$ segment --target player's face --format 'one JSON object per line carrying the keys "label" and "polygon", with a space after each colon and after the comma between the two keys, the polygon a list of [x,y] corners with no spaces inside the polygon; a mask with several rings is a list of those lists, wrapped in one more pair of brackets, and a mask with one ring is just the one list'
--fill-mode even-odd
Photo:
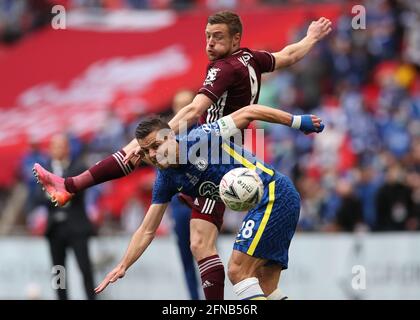
{"label": "player's face", "polygon": [[206,52],[208,57],[210,61],[212,61],[223,58],[230,55],[232,53],[239,47],[240,35],[231,36],[229,32],[228,26],[225,24],[207,24],[205,32],[206,34]]}
{"label": "player's face", "polygon": [[156,167],[160,169],[166,169],[170,167],[176,167],[178,163],[178,144],[172,132],[167,129],[158,130],[151,132],[148,136],[143,139],[138,139],[139,144],[144,157],[145,157],[147,162],[149,162]]}

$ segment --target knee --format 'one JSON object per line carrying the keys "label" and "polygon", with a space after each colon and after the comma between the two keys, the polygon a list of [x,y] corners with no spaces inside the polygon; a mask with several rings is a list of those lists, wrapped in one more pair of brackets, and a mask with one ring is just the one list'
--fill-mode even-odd
{"label": "knee", "polygon": [[202,239],[198,238],[192,238],[190,243],[190,247],[191,251],[195,258],[202,251],[203,243]]}
{"label": "knee", "polygon": [[196,236],[191,239],[190,248],[193,255],[197,262],[209,256],[213,253],[211,249],[211,246],[206,242],[204,238],[200,236]]}

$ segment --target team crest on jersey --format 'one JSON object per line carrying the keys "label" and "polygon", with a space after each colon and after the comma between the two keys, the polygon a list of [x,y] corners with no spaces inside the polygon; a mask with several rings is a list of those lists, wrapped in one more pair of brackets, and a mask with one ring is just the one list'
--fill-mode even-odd
{"label": "team crest on jersey", "polygon": [[206,124],[203,124],[201,127],[204,132],[209,133],[210,133],[211,129],[210,125]]}
{"label": "team crest on jersey", "polygon": [[218,186],[214,183],[210,181],[204,181],[199,187],[199,195],[203,197],[209,198],[216,201],[221,201],[221,199],[219,193],[219,186]]}
{"label": "team crest on jersey", "polygon": [[213,129],[213,133],[218,136],[220,136],[221,135],[219,127],[217,125],[207,124],[203,124],[201,127],[203,131],[207,134],[209,134]]}
{"label": "team crest on jersey", "polygon": [[209,68],[207,76],[204,82],[204,85],[209,85],[213,86],[214,81],[216,80],[217,74],[221,69],[219,68]]}
{"label": "team crest on jersey", "polygon": [[198,158],[195,162],[195,164],[194,164],[197,169],[201,171],[205,171],[207,169],[208,165],[208,161],[204,158]]}

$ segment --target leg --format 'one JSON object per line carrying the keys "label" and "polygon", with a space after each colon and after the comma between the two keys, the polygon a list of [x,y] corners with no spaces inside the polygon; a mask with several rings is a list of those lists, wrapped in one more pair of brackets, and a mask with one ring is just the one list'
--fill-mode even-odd
{"label": "leg", "polygon": [[288,297],[282,293],[278,286],[279,281],[282,268],[279,264],[271,264],[269,265],[265,265],[258,269],[258,275],[257,275],[261,287],[268,300],[284,300]]}
{"label": "leg", "polygon": [[191,231],[191,250],[198,264],[204,293],[207,300],[224,300],[224,284],[225,274],[224,267],[217,252],[216,245],[217,237],[223,221],[224,204],[207,198],[196,198],[194,202],[198,204],[193,206],[190,225]]}
{"label": "leg", "polygon": [[212,256],[217,254],[216,244],[216,240],[218,235],[218,231],[217,227],[213,224],[205,220],[197,219],[191,219],[190,225],[191,241],[191,250],[196,260],[199,261],[207,257]]}
{"label": "leg", "polygon": [[129,174],[134,170],[134,165],[132,161],[127,164],[123,164],[123,159],[126,154],[138,146],[137,140],[133,139],[130,143],[121,150],[111,155],[77,176],[64,178],[55,175],[47,171],[40,164],[35,164],[33,170],[34,174],[39,182],[50,197],[52,201],[56,203],[57,206],[64,206],[73,196],[76,193],[97,184],[122,177]]}
{"label": "leg", "polygon": [[[66,245],[65,239],[61,237],[55,235],[48,238],[49,245],[52,262],[52,266],[62,266],[65,268]],[[60,300],[68,300],[67,291],[67,274],[65,279],[64,288],[61,283],[59,285],[57,282],[58,287],[56,290],[57,298]]]}
{"label": "leg", "polygon": [[177,197],[174,197],[171,202],[172,214],[175,223],[174,230],[176,234],[177,238],[177,243],[182,263],[184,270],[185,278],[188,288],[190,296],[192,300],[199,300],[198,283],[195,267],[194,260],[190,247],[190,230],[189,223],[191,215],[191,209],[184,205],[180,201]]}
{"label": "leg", "polygon": [[228,276],[231,282],[234,286],[234,290],[235,292],[241,300],[266,300],[265,295],[261,287],[258,279],[259,271],[268,261],[265,259],[258,258],[248,255],[237,250],[233,250],[228,267]]}
{"label": "leg", "polygon": [[[229,264],[228,272],[229,278],[234,286],[235,293],[242,299],[262,298],[276,290],[282,268],[287,270],[288,260],[288,251],[291,240],[294,234],[299,214],[299,195],[288,180],[281,178],[271,182],[265,189],[263,198],[258,206],[251,210],[244,219],[242,226],[235,241],[234,248]],[[282,194],[276,192],[276,182],[281,186]],[[265,267],[268,261],[275,264],[279,267]]]}
{"label": "leg", "polygon": [[86,296],[88,300],[95,300],[94,286],[93,275],[91,263],[88,248],[88,238],[85,236],[73,236],[70,242],[75,254],[78,265],[83,277]]}
{"label": "leg", "polygon": [[225,276],[224,267],[217,252],[216,245],[216,241],[218,234],[218,230],[215,225],[207,221],[199,219],[192,219],[190,224],[191,228],[191,250],[199,267],[204,293],[206,300],[224,300],[224,282]]}

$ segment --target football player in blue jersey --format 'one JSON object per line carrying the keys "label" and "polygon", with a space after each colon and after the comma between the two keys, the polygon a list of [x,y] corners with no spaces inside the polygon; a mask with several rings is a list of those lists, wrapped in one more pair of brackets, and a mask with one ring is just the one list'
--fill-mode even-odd
{"label": "football player in blue jersey", "polygon": [[210,124],[205,124],[177,137],[167,123],[156,117],[143,120],[136,129],[136,137],[146,160],[159,169],[154,186],[152,203],[141,225],[134,234],[126,252],[120,263],[110,272],[95,290],[99,294],[107,285],[123,277],[128,268],[140,257],[152,241],[166,209],[173,195],[181,191],[186,194],[195,197],[205,194],[209,201],[220,200],[218,186],[224,174],[236,167],[246,167],[256,171],[264,183],[264,196],[255,208],[250,210],[244,219],[234,244],[228,268],[228,276],[239,299],[259,299],[264,300],[271,295],[276,294],[281,271],[288,268],[288,249],[297,225],[300,208],[300,197],[291,180],[241,147],[241,144],[231,143],[232,137],[242,137],[236,132],[247,127],[251,121],[258,120],[287,125],[300,130],[307,134],[314,132],[318,133],[325,129],[321,119],[313,115],[294,115],[280,110],[259,105],[252,105],[243,108]]}

